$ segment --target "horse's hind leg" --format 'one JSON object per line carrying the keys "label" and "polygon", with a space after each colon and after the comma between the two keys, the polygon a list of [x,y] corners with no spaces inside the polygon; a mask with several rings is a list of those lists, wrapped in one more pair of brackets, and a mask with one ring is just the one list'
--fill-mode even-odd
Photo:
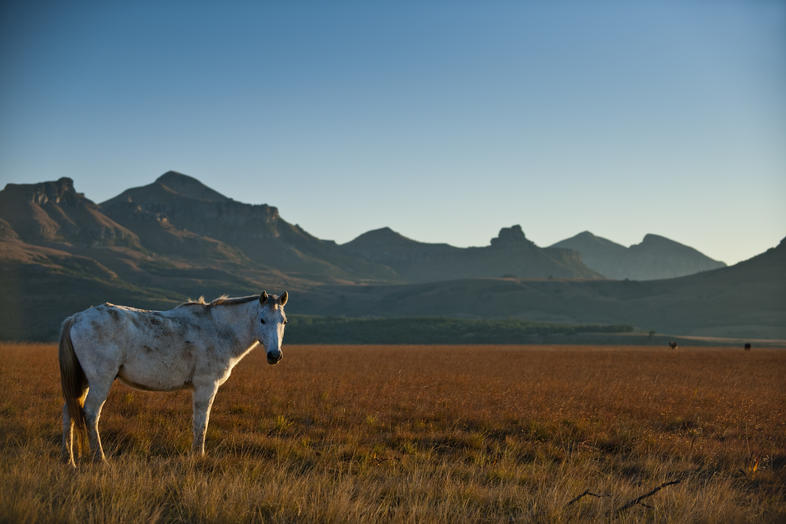
{"label": "horse's hind leg", "polygon": [[64,404],[63,409],[63,425],[62,448],[62,457],[63,461],[75,467],[75,462],[73,454],[73,422],[71,419],[67,404]]}
{"label": "horse's hind leg", "polygon": [[98,428],[98,424],[102,408],[108,395],[111,385],[114,380],[114,375],[112,375],[112,379],[108,381],[101,381],[95,380],[89,383],[89,390],[84,405],[84,410],[91,450],[92,450],[94,462],[104,462],[106,461],[103,451]]}
{"label": "horse's hind leg", "polygon": [[[84,450],[82,449],[85,443],[83,437],[82,429],[78,427],[75,434],[75,422],[71,417],[68,407],[68,403],[64,403],[62,414],[62,431],[63,429],[61,455],[64,462],[72,466],[76,467],[74,449],[73,451],[75,436],[77,437],[77,449],[80,455]],[[80,406],[86,395],[87,390],[85,386],[79,398]]]}

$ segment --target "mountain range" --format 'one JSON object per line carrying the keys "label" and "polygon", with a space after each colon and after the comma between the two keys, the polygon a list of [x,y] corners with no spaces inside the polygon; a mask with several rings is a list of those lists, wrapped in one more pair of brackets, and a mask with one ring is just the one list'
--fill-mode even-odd
{"label": "mountain range", "polygon": [[[518,225],[502,228],[487,246],[466,248],[414,241],[386,227],[368,232],[345,244],[317,238],[283,219],[275,206],[246,204],[227,197],[186,175],[170,171],[146,186],[129,189],[99,205],[77,192],[70,178],[35,184],[8,184],[0,193],[0,282],[6,291],[0,299],[5,318],[0,319],[0,338],[48,338],[57,333],[57,322],[69,313],[105,300],[151,307],[168,307],[193,295],[244,294],[263,288],[287,288],[300,294],[302,312],[322,312],[333,296],[354,297],[353,306],[330,308],[333,314],[387,315],[397,310],[393,299],[400,293],[419,295],[430,289],[417,308],[409,308],[429,315],[522,316],[577,319],[570,307],[586,302],[567,303],[559,314],[552,292],[567,299],[575,292],[598,297],[631,283],[611,282],[607,278],[641,280],[673,277],[724,266],[693,249],[657,235],[647,235],[642,243],[628,248],[586,232],[543,249],[529,240]],[[460,310],[455,290],[471,291],[480,285],[497,290],[481,292],[485,295],[519,297],[519,301],[493,313]],[[637,289],[660,289],[656,283],[636,282]],[[524,288],[547,290],[520,297]],[[531,303],[544,292],[549,298]]]}
{"label": "mountain range", "polygon": [[658,235],[646,234],[641,243],[626,247],[604,238],[595,235],[587,230],[569,238],[556,243],[551,247],[570,249],[579,253],[583,262],[590,268],[611,279],[649,280],[671,278],[693,274],[703,271],[725,267],[725,263],[711,259],[695,249]]}
{"label": "mountain range", "polygon": [[394,286],[321,286],[300,299],[304,301],[299,307],[311,314],[339,311],[346,316],[364,316],[369,312],[390,317],[513,318],[544,322],[563,323],[628,324],[643,330],[695,336],[776,339],[786,339],[786,237],[775,248],[735,265],[678,278],[647,281],[621,280],[583,280],[470,279]]}

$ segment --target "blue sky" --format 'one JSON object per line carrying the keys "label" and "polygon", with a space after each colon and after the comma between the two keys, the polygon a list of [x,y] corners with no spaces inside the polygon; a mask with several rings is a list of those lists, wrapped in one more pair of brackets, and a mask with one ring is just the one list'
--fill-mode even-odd
{"label": "blue sky", "polygon": [[169,169],[181,171],[240,201],[277,205],[283,217],[319,237],[344,242],[369,229],[388,226],[416,240],[485,246],[503,225],[521,224],[529,239],[546,246],[586,229],[629,246],[650,232],[665,235],[732,264],[776,245],[786,231],[786,2],[761,0],[732,2],[511,2],[229,2],[225,3],[167,2],[3,2],[0,6],[0,182],[35,182],[69,175],[84,194],[99,203],[129,187],[147,184]]}

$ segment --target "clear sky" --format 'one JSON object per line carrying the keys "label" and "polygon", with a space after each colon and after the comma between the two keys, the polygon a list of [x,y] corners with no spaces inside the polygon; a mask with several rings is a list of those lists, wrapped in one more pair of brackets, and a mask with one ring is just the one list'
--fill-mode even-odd
{"label": "clear sky", "polygon": [[519,223],[537,245],[549,245],[585,229],[629,246],[651,231],[695,247],[714,258],[733,263],[762,252],[786,235],[786,2],[775,0],[708,1],[540,2],[509,1],[207,2],[35,2],[6,0],[0,4],[0,182],[35,182],[69,176],[90,199],[101,202],[129,187],[147,184],[167,170],[179,170],[240,201],[277,205],[283,217],[319,237],[344,242],[370,229],[389,226],[414,240],[485,246],[501,227]]}

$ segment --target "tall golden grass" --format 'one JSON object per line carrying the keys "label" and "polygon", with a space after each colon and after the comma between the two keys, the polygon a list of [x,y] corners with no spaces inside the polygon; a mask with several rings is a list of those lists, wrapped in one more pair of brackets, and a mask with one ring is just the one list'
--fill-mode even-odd
{"label": "tall golden grass", "polygon": [[[218,392],[207,437],[207,458],[190,458],[190,393],[142,393],[116,383],[103,411],[101,429],[109,465],[81,464],[75,472],[59,462],[61,400],[55,346],[1,344],[0,349],[0,522],[159,522],[294,521],[555,522],[585,520],[700,522],[786,521],[786,350],[709,348],[559,347],[381,347],[289,346],[280,365],[268,367],[262,352],[252,353]],[[676,481],[634,504],[626,504],[670,481]]]}

